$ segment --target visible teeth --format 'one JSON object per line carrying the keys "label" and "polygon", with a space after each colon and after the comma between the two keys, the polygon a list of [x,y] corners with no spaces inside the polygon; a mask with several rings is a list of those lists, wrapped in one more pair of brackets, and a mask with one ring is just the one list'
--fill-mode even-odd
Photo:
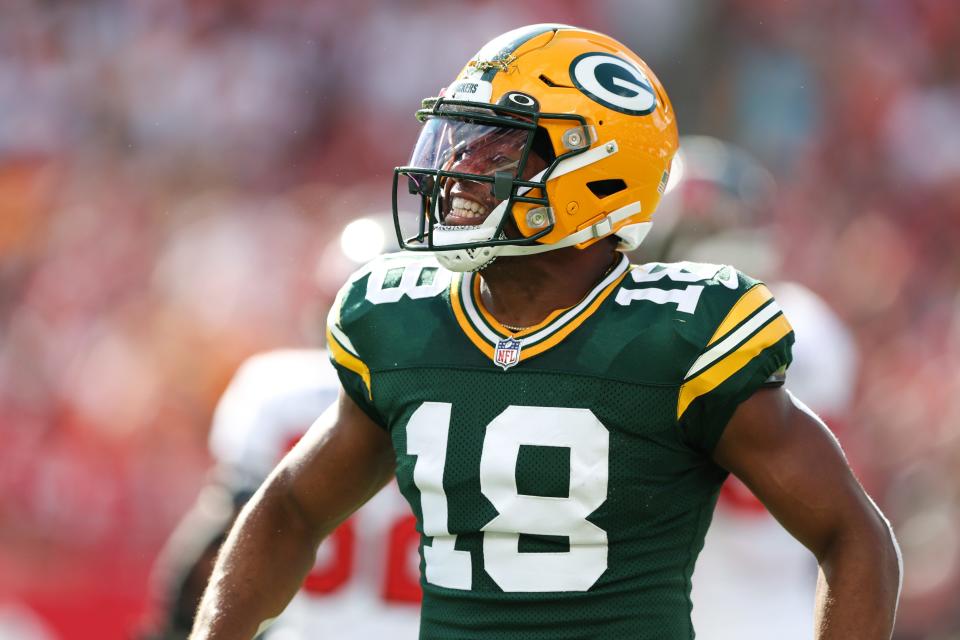
{"label": "visible teeth", "polygon": [[487,209],[474,201],[459,197],[454,197],[452,201],[451,210],[451,215],[464,218],[483,218],[487,213]]}

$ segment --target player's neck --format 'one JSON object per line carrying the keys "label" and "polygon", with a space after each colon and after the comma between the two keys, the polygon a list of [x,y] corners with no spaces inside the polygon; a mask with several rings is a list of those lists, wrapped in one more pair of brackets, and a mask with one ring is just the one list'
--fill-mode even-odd
{"label": "player's neck", "polygon": [[581,301],[603,277],[620,259],[620,254],[615,251],[610,241],[603,240],[583,250],[572,247],[529,256],[501,257],[481,272],[481,300],[485,308],[502,324],[512,327],[528,327],[539,323],[555,310],[570,307]]}

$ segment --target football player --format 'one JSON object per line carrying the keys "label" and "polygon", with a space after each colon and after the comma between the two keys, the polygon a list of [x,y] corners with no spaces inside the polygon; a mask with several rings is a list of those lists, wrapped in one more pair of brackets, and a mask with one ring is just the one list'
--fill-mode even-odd
{"label": "football player", "polygon": [[[275,350],[253,356],[242,365],[219,402],[210,435],[210,450],[216,463],[215,480],[203,490],[195,506],[181,522],[162,553],[155,577],[161,614],[144,637],[171,640],[186,637],[215,556],[239,508],[250,497],[285,453],[303,436],[311,422],[336,400],[339,382],[326,352],[318,349]],[[329,635],[352,640],[389,637],[401,640],[417,638],[420,589],[417,580],[417,538],[412,515],[393,483],[327,537],[320,547],[317,560],[291,604],[262,637],[292,640]]]}
{"label": "football player", "polygon": [[505,33],[484,46],[446,90],[417,113],[424,126],[409,164],[395,171],[393,199],[399,234],[407,251],[375,260],[348,279],[328,319],[328,344],[343,388],[338,400],[283,460],[245,508],[229,535],[201,604],[193,640],[249,638],[287,603],[311,565],[316,544],[395,476],[413,510],[421,537],[421,638],[691,638],[690,579],[723,480],[732,471],[819,561],[817,634],[822,639],[889,638],[899,589],[899,558],[891,529],[851,473],[834,438],[818,419],[782,387],[791,358],[792,329],[767,287],[729,266],[691,263],[631,265],[622,252],[640,243],[667,182],[678,136],[673,111],[662,85],[638,56],[609,36],[562,25],[534,25]]}
{"label": "football player", "polygon": [[[674,163],[670,183],[657,212],[657,226],[632,257],[670,262],[681,258],[722,263],[736,259],[739,268],[765,279],[798,336],[786,386],[833,426],[846,424],[856,379],[857,351],[850,331],[822,299],[804,286],[780,279],[772,216],[776,195],[774,177],[745,150],[717,139],[704,136],[684,136]],[[776,522],[763,506],[736,477],[725,482],[693,576],[693,624],[712,640],[801,640],[813,637],[813,590],[816,579],[816,565],[809,553]]]}

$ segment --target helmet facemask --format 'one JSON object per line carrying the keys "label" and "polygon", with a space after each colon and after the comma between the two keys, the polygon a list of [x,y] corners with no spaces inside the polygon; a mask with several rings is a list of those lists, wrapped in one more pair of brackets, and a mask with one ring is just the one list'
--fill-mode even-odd
{"label": "helmet facemask", "polygon": [[[405,250],[438,251],[438,259],[447,267],[457,271],[476,270],[486,266],[507,247],[544,247],[537,241],[554,230],[554,214],[547,195],[547,181],[559,161],[586,149],[587,145],[555,157],[547,131],[540,125],[543,119],[573,120],[570,126],[583,128],[583,139],[588,140],[590,134],[582,117],[570,114],[539,114],[534,111],[505,106],[439,99],[426,102],[417,115],[424,124],[409,165],[395,169],[393,191],[394,218],[399,242]],[[406,179],[413,206],[403,207],[399,201],[399,187],[402,177]],[[521,232],[518,221],[522,221],[528,233]],[[527,253],[514,248],[510,254]],[[415,214],[401,212],[411,207]]]}

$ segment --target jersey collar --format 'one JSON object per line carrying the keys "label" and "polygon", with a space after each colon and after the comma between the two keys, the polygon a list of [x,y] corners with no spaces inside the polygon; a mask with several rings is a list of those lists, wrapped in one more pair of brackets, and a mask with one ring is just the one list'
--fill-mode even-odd
{"label": "jersey collar", "polygon": [[520,361],[533,357],[557,345],[591,316],[623,279],[629,268],[629,259],[624,255],[615,267],[576,305],[552,312],[544,321],[520,332],[514,332],[504,327],[485,309],[480,298],[480,277],[472,271],[453,278],[451,283],[450,298],[456,321],[467,337],[481,352],[492,358],[499,342],[509,338],[517,339],[522,346],[519,356]]}

